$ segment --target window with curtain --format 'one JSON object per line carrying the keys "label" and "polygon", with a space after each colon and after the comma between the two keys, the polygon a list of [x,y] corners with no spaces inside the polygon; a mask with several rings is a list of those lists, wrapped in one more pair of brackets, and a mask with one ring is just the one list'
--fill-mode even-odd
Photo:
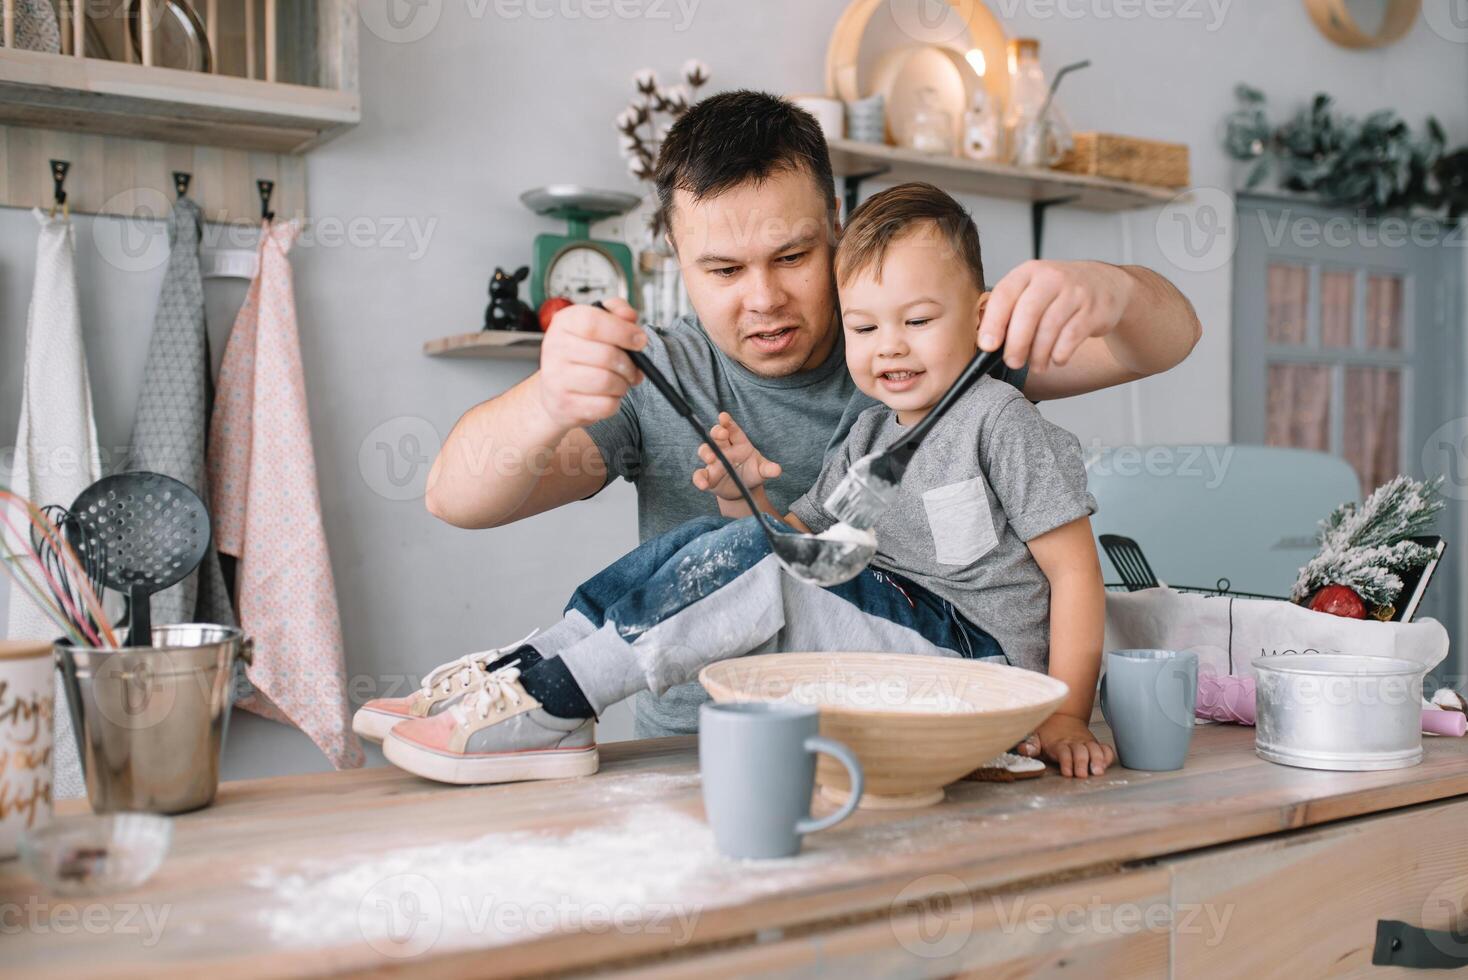
{"label": "window with curtain", "polygon": [[1408,282],[1401,274],[1280,259],[1268,262],[1266,282],[1266,444],[1333,452],[1345,458],[1357,471],[1363,495],[1403,471],[1404,402],[1409,374],[1410,339],[1404,312]]}

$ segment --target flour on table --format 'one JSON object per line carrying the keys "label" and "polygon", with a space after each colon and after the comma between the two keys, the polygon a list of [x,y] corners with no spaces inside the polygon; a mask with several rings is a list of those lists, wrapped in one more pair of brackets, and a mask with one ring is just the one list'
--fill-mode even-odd
{"label": "flour on table", "polygon": [[354,859],[308,860],[287,868],[261,868],[248,883],[268,894],[258,915],[273,940],[285,946],[336,946],[366,939],[371,945],[404,941],[414,923],[435,932],[434,942],[452,946],[570,930],[611,929],[618,920],[651,918],[661,911],[674,938],[698,910],[677,905],[688,881],[722,863],[706,824],[680,811],[652,805],[632,808],[619,823],[556,835],[548,832],[520,831],[404,847]]}
{"label": "flour on table", "polygon": [[[286,948],[331,948],[366,943],[385,955],[410,956],[431,950],[502,945],[515,940],[560,932],[660,934],[684,942],[704,911],[764,894],[785,893],[808,884],[813,871],[826,876],[849,866],[854,854],[897,855],[941,848],[975,834],[974,822],[931,813],[888,824],[843,827],[807,837],[801,855],[773,861],[737,861],[720,856],[706,822],[660,803],[629,806],[615,822],[559,834],[550,830],[492,833],[473,838],[286,862],[259,868],[246,882],[259,892],[255,917],[273,943]],[[658,792],[655,781],[697,782],[697,774],[637,774],[617,778],[612,793]]]}

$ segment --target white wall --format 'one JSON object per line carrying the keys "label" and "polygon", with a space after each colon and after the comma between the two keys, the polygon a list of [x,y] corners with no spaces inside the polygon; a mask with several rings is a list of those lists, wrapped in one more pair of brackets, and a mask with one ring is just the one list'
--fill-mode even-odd
{"label": "white wall", "polygon": [[[528,364],[429,360],[418,353],[424,339],[477,328],[491,269],[527,262],[531,237],[549,226],[517,203],[520,191],[552,181],[634,189],[618,156],[611,119],[625,101],[633,71],[647,65],[670,77],[689,56],[710,64],[717,89],[745,86],[790,93],[820,90],[826,38],[845,4],[842,0],[625,0],[614,9],[646,11],[644,17],[591,19],[614,6],[593,0],[431,0],[420,9],[438,20],[422,39],[396,44],[365,28],[361,34],[363,123],[308,157],[311,210],[318,222],[359,220],[376,244],[302,244],[295,258],[296,280],[321,491],[345,626],[350,672],[369,684],[419,674],[447,657],[517,637],[555,618],[574,585],[635,542],[634,498],[624,484],[587,503],[504,530],[466,533],[430,520],[417,499],[395,500],[377,491],[391,486],[376,442],[397,446],[402,435],[445,433],[465,408],[506,388],[529,372]],[[1094,67],[1068,81],[1062,100],[1076,126],[1188,142],[1197,186],[1231,190],[1236,172],[1217,144],[1238,81],[1261,87],[1281,115],[1323,88],[1354,112],[1394,106],[1415,123],[1435,112],[1457,142],[1468,141],[1468,52],[1420,23],[1404,41],[1381,52],[1347,52],[1319,38],[1299,2],[1155,3],[989,0],[1013,33],[1040,37],[1046,67],[1090,57]],[[1106,216],[1052,211],[1046,256],[1142,262],[1170,276],[1196,304],[1205,326],[1205,339],[1183,367],[1138,386],[1047,406],[1047,412],[1088,441],[1223,441],[1229,437],[1229,266],[1192,274],[1173,265],[1157,235],[1158,213]],[[83,307],[103,442],[122,447],[128,433],[162,266],[128,273],[102,257],[120,222],[78,218]],[[30,288],[35,223],[24,211],[0,210],[0,434],[15,432],[25,307]],[[236,726],[230,774],[321,766],[305,740],[252,718]],[[1029,209],[1017,203],[974,199],[992,279],[1029,255]],[[223,338],[243,284],[210,285],[214,334]],[[1175,12],[1122,20],[1115,8]],[[400,222],[428,235],[421,254]],[[609,726],[613,735],[626,731],[624,716]]]}

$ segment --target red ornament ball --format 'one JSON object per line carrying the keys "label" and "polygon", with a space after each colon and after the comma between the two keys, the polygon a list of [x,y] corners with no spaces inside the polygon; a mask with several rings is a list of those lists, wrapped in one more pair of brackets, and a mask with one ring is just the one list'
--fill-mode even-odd
{"label": "red ornament ball", "polygon": [[1312,598],[1309,608],[1316,611],[1352,619],[1365,619],[1367,610],[1365,604],[1359,595],[1352,589],[1343,585],[1333,584],[1322,587]]}
{"label": "red ornament ball", "polygon": [[538,313],[540,328],[543,332],[548,330],[552,319],[556,313],[565,308],[573,305],[572,301],[564,297],[557,296],[546,299],[540,307]]}

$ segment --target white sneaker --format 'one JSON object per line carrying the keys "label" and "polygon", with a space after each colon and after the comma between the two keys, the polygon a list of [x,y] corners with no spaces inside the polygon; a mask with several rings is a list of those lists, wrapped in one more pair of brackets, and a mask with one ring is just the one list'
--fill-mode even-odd
{"label": "white sneaker", "polygon": [[574,777],[593,774],[599,769],[599,753],[595,740],[593,719],[564,719],[550,714],[521,686],[519,668],[513,664],[489,673],[477,692],[434,716],[404,721],[394,726],[384,741],[383,750],[388,760],[406,771],[437,781],[460,784],[477,784]]}
{"label": "white sneaker", "polygon": [[380,744],[394,726],[402,721],[433,716],[462,699],[467,694],[478,690],[489,673],[489,666],[496,660],[517,650],[540,631],[534,630],[520,641],[500,648],[468,654],[434,668],[425,678],[421,689],[406,697],[370,699],[353,716],[353,730],[359,737]]}

